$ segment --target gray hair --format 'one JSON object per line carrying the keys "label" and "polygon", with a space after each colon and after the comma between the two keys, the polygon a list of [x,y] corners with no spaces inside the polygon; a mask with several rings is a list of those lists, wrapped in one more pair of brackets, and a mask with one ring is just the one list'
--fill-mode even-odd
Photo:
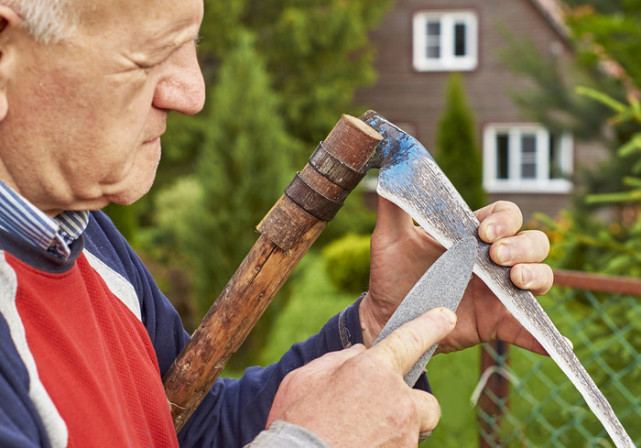
{"label": "gray hair", "polygon": [[70,0],[0,0],[12,8],[21,16],[24,21],[24,25],[28,32],[36,39],[44,43],[55,43],[64,39],[69,35],[76,23],[75,15]]}

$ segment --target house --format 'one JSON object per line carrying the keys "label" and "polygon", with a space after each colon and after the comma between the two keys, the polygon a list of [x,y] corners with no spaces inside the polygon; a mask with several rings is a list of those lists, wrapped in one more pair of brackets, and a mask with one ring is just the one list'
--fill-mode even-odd
{"label": "house", "polygon": [[593,165],[606,157],[606,150],[597,144],[577,141],[568,133],[556,135],[539,124],[529,121],[512,99],[512,92],[528,85],[528,81],[514,74],[502,61],[500,53],[507,45],[506,36],[528,36],[542,54],[568,62],[574,57],[561,19],[561,9],[555,0],[398,0],[371,36],[377,50],[375,66],[380,76],[374,86],[357,91],[355,103],[375,110],[413,135],[431,152],[434,147],[436,126],[444,106],[446,85],[450,72],[457,71],[462,74],[468,99],[478,127],[478,137],[482,148],[484,186],[492,201],[503,199],[517,202],[527,218],[537,211],[553,216],[569,205],[569,195],[573,189],[572,176],[580,165]]}

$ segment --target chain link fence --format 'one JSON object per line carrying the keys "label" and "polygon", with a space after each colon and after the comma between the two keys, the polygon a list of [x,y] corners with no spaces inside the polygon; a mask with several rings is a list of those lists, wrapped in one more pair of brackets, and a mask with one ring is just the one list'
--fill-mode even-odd
{"label": "chain link fence", "polygon": [[[486,345],[483,357],[482,373],[477,390],[478,400],[478,416],[481,447],[614,447],[606,432],[573,385],[551,359],[498,343]],[[561,332],[573,342],[575,352],[606,397],[636,445],[641,447],[641,296],[586,291],[556,286],[540,301]]]}

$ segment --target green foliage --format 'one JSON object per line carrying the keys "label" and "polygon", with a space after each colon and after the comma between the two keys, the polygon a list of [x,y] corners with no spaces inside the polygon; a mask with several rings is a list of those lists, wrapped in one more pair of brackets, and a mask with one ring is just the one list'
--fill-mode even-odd
{"label": "green foliage", "polygon": [[573,33],[576,41],[588,45],[579,45],[580,55],[587,61],[598,62],[599,56],[604,55],[621,65],[632,83],[639,87],[641,86],[641,61],[638,56],[641,37],[641,2],[620,0],[611,2],[607,9],[600,8],[600,11],[589,5],[577,7],[568,17],[566,21]]}
{"label": "green foliage", "polygon": [[260,357],[260,363],[264,365],[278,361],[289,347],[297,342],[302,341],[319,331],[324,324],[334,315],[351,304],[357,299],[356,295],[340,291],[328,279],[325,270],[325,259],[316,251],[312,251],[305,256],[295,271],[295,277],[291,283],[291,297],[282,311],[278,315],[272,328]]}
{"label": "green foliage", "polygon": [[[622,160],[616,156],[616,151],[640,127],[628,124],[605,132],[611,112],[605,104],[592,100],[576,91],[575,86],[580,85],[593,89],[597,89],[617,101],[624,101],[626,91],[619,81],[605,74],[598,66],[596,54],[592,51],[592,58],[580,57],[571,62],[550,52],[542,53],[529,38],[518,37],[503,30],[507,45],[501,52],[501,57],[505,64],[515,73],[531,81],[530,86],[510,93],[526,118],[542,124],[554,133],[571,132],[575,139],[597,141],[612,152],[612,158],[597,167],[576,172],[573,179],[580,193],[613,192],[621,190],[623,186],[621,179],[630,174],[630,160]],[[594,204],[589,206],[582,200],[576,200],[574,206],[589,210],[600,207]],[[591,47],[587,47],[580,54],[588,54]],[[575,47],[583,47],[579,41]],[[582,159],[578,153],[577,161]]]}
{"label": "green foliage", "polygon": [[[180,177],[157,195],[156,212],[155,243],[169,245],[174,253],[183,255],[177,258],[192,274],[195,300],[201,314],[205,313],[257,239],[255,227],[278,198],[292,171],[289,161],[295,150],[295,142],[286,133],[278,112],[279,99],[273,90],[262,59],[256,51],[251,33],[237,33],[236,45],[221,64],[218,82],[211,90],[211,98],[217,108],[207,110],[208,125],[201,133],[202,142],[193,174]],[[250,355],[255,347],[262,345],[261,328],[256,328],[239,358]],[[264,326],[268,327],[271,315],[277,310],[273,308],[265,315]]]}
{"label": "green foliage", "polygon": [[372,67],[373,51],[368,45],[367,32],[376,25],[393,2],[389,0],[370,1],[366,0],[272,0],[268,1],[256,0],[248,10],[247,21],[253,29],[259,30],[261,52],[265,53],[269,69],[274,75],[276,89],[284,98],[283,114],[288,132],[305,142],[314,143],[324,137],[340,115],[351,110],[351,102],[354,90],[375,80],[375,73]]}
{"label": "green foliage", "polygon": [[[277,113],[279,104],[277,95],[271,90],[269,78],[259,55],[254,48],[251,34],[238,34],[237,46],[221,64],[218,84],[211,91],[211,97],[217,109],[208,112],[209,126],[203,133],[203,142],[196,166],[196,172],[189,178],[181,178],[164,192],[165,197],[178,197],[185,188],[185,179],[192,187],[192,191],[182,199],[198,217],[184,223],[182,228],[159,218],[158,223],[163,230],[173,234],[180,252],[185,252],[191,260],[190,267],[195,273],[198,302],[203,311],[208,308],[212,300],[226,283],[256,239],[255,226],[278,198],[292,171],[288,160],[294,151],[294,142],[284,131],[282,121]],[[173,210],[159,208],[156,215],[172,214]],[[157,202],[158,207],[166,207],[167,203]]]}
{"label": "green foliage", "polygon": [[357,294],[367,290],[369,285],[370,249],[370,235],[361,235],[349,234],[341,238],[336,240],[325,247],[322,253],[326,260],[326,270],[329,278],[332,282],[339,290],[351,293]]}
{"label": "green foliage", "polygon": [[375,27],[393,2],[389,0],[370,1],[364,0],[239,0],[232,3],[225,0],[206,0],[206,15],[201,32],[204,38],[202,45],[206,73],[212,72],[211,67],[216,65],[218,59],[224,59],[236,33],[241,29],[249,30],[256,38],[256,48],[263,58],[274,89],[282,99],[279,111],[288,134],[305,143],[304,150],[295,155],[294,161],[296,165],[304,163],[310,148],[325,137],[340,115],[352,111],[351,99],[356,88],[372,83],[375,79],[375,72],[372,66],[373,50],[368,43],[367,32]]}
{"label": "green foliage", "polygon": [[[624,177],[623,184],[627,191],[611,194],[596,194],[588,196],[587,201],[591,203],[634,202],[641,202],[641,131],[630,136],[628,141],[621,146],[618,151],[619,158],[629,164],[633,175]],[[641,124],[641,102],[633,96],[629,97],[628,104],[621,103],[610,97],[596,90],[584,88],[578,88],[579,92],[604,104],[614,110],[617,114],[610,119],[610,122],[615,125],[622,125],[630,121],[633,121]],[[634,163],[629,162],[632,159]]]}
{"label": "green foliage", "polygon": [[205,211],[205,220],[199,223],[200,237],[214,249],[215,257],[208,251],[199,251],[197,266],[199,272],[200,291],[207,308],[205,296],[214,291],[220,291],[256,239],[255,226],[277,200],[293,171],[289,162],[296,145],[285,132],[283,123],[278,113],[279,97],[270,89],[270,81],[258,52],[254,49],[252,39],[248,33],[239,40],[237,49],[226,58],[221,67],[218,84],[213,90],[212,99],[217,108],[212,112],[210,126],[205,136],[204,147],[198,162],[197,175],[204,191],[204,200],[201,206]]}
{"label": "green foliage", "polygon": [[[640,27],[630,25],[639,19],[639,6],[626,1],[603,2],[591,0],[588,7],[578,0],[568,2],[576,8],[569,15],[568,23],[579,57],[574,65],[563,64],[556,57],[541,54],[531,42],[517,39],[504,54],[504,59],[515,72],[529,76],[535,86],[518,94],[516,98],[526,115],[542,123],[553,131],[570,130],[578,139],[598,139],[611,150],[611,156],[608,161],[596,167],[577,173],[574,180],[577,186],[572,203],[572,209],[555,220],[539,216],[547,227],[552,241],[552,256],[549,261],[558,267],[594,272],[634,276],[640,274],[641,229],[631,202],[641,199],[639,172],[641,168],[641,108],[637,100],[627,94],[629,86],[599,70],[599,64],[605,55],[625,67],[634,85],[641,79],[641,71],[637,72]],[[594,209],[605,207],[621,215],[610,222],[603,222],[593,215]]]}
{"label": "green foliage", "polygon": [[565,213],[555,220],[542,215],[536,217],[542,222],[552,244],[550,256],[546,261],[554,267],[559,268],[579,270],[586,272],[609,274],[638,278],[641,274],[641,221],[637,221],[631,226],[625,226],[618,222],[603,223],[599,220],[592,219],[589,214]]}
{"label": "green foliage", "polygon": [[446,94],[446,105],[438,124],[436,135],[436,161],[472,209],[477,209],[487,205],[487,196],[482,186],[482,168],[480,150],[476,135],[476,129],[473,116],[466,98],[462,79],[459,73],[451,73],[448,83]]}
{"label": "green foliage", "polygon": [[[636,218],[627,223],[614,221],[607,223],[592,219],[578,207],[573,213],[566,213],[558,222],[543,216],[538,216],[549,229],[553,245],[552,260],[557,262],[560,267],[579,269],[584,271],[636,277],[641,276],[641,219]],[[629,162],[635,156],[641,156],[641,132],[631,136],[628,142],[619,149],[618,154],[622,161],[632,165],[631,170],[635,175],[624,177],[625,192],[588,195],[585,200],[589,203],[621,203],[628,212],[635,212],[629,204],[641,201],[641,165]],[[622,103],[596,90],[581,87],[578,92],[611,108],[617,113],[609,121],[614,124],[623,124],[632,120],[641,122],[641,106],[638,100],[630,97],[629,104]]]}
{"label": "green foliage", "polygon": [[599,86],[614,95],[621,92],[620,87],[583,65],[562,64],[560,59],[549,54],[543,54],[530,39],[516,36],[504,30],[505,41],[510,43],[501,52],[501,59],[513,72],[527,78],[532,82],[531,87],[512,91],[511,96],[520,107],[523,114],[528,118],[544,125],[554,133],[571,132],[575,138],[584,139],[602,138],[601,132],[608,112],[606,108],[576,93],[572,86],[578,83],[588,86]]}
{"label": "green foliage", "polygon": [[138,225],[136,217],[136,208],[115,204],[110,204],[103,209],[117,226],[119,230],[122,234],[130,243],[135,245],[135,241],[136,233],[138,229]]}
{"label": "green foliage", "polygon": [[376,221],[376,210],[369,207],[365,206],[366,194],[372,194],[365,191],[363,180],[360,185],[353,191],[349,194],[340,210],[337,214],[328,224],[326,228],[316,241],[315,245],[319,247],[323,247],[329,243],[350,233],[357,234],[371,234],[374,229]]}

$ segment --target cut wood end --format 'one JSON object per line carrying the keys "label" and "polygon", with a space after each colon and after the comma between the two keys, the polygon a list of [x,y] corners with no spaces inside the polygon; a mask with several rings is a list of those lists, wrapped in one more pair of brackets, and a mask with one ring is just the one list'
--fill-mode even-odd
{"label": "cut wood end", "polygon": [[357,118],[347,115],[342,115],[340,119],[324,141],[325,149],[343,163],[354,170],[359,171],[364,167],[371,156],[382,139],[381,135],[375,130]]}
{"label": "cut wood end", "polygon": [[380,141],[384,138],[379,133],[360,119],[346,114],[341,115],[347,123],[358,130],[367,135],[374,140]]}

